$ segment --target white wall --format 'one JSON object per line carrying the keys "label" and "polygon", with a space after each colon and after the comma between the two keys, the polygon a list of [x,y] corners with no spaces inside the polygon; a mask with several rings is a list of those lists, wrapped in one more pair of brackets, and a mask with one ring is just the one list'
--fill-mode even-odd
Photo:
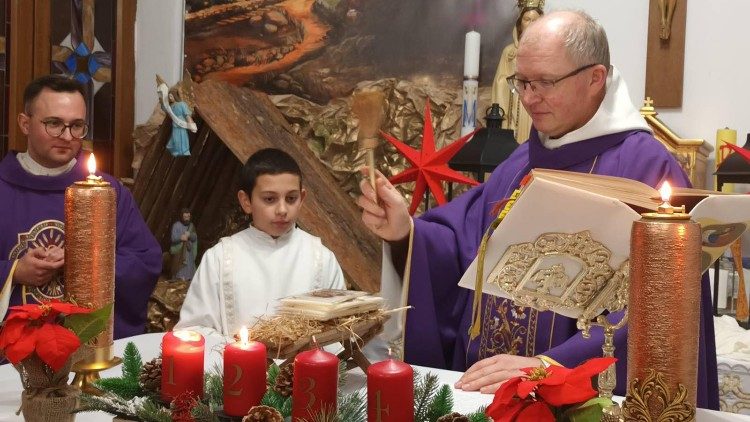
{"label": "white wall", "polygon": [[[657,109],[660,118],[681,137],[704,139],[714,144],[717,129],[727,126],[738,130],[738,143],[743,145],[747,134],[750,130],[750,111],[745,104],[750,98],[750,47],[748,34],[747,19],[750,14],[750,2],[743,0],[689,0],[687,4],[686,38],[684,72],[683,104],[681,108]],[[548,0],[546,10],[563,8],[582,9],[600,21],[607,31],[612,52],[612,61],[621,71],[628,84],[634,104],[640,107],[644,98],[648,8],[648,0]]]}
{"label": "white wall", "polygon": [[182,77],[183,51],[184,0],[138,0],[136,16],[135,51],[135,124],[141,124],[147,121],[157,103],[155,75],[159,74],[170,86],[180,81]]}

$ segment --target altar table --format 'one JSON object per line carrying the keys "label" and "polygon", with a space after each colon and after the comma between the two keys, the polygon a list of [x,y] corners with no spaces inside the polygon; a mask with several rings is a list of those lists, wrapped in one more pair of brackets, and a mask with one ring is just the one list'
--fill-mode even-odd
{"label": "altar table", "polygon": [[[22,387],[18,373],[11,365],[1,365],[0,370],[0,422],[23,421],[22,416],[16,416],[15,412],[19,408]],[[151,333],[115,341],[114,351],[116,356],[121,356],[126,344],[130,341],[134,342],[145,362],[159,355],[162,333]],[[463,413],[473,412],[481,406],[489,404],[494,396],[472,392],[464,392],[460,390],[454,390],[454,410]],[[750,422],[750,416],[740,415],[729,413],[698,409],[696,421],[703,422],[743,421]],[[209,337],[206,341],[206,355],[205,362],[206,368],[211,368],[214,362],[220,362],[223,340]],[[462,376],[460,372],[414,366],[415,370],[422,373],[429,372],[436,374],[442,383],[452,385]],[[349,372],[344,390],[350,392],[360,389],[364,389],[366,385],[366,379],[364,375],[358,368]],[[79,413],[76,418],[76,422],[112,422],[112,416],[102,412]],[[122,367],[118,366],[101,373],[102,377],[120,376]]]}

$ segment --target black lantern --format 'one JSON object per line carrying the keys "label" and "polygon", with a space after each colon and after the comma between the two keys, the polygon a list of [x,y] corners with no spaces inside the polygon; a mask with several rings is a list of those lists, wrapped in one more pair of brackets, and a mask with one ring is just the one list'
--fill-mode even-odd
{"label": "black lantern", "polygon": [[449,167],[455,170],[475,173],[478,181],[483,182],[485,173],[492,172],[496,166],[506,159],[518,146],[512,130],[500,128],[505,113],[498,103],[493,103],[487,110],[485,115],[486,127],[479,129],[474,135],[448,162]]}
{"label": "black lantern", "polygon": [[[742,183],[746,184],[750,183],[750,162],[739,154],[735,152],[731,152],[721,163],[714,174],[717,178],[717,185],[716,190],[721,191],[724,183]],[[718,315],[718,301],[719,259],[714,263],[714,286],[713,305],[714,315]],[[748,134],[746,142],[742,149],[750,150],[750,134]],[[748,328],[747,323],[743,323],[743,327]]]}

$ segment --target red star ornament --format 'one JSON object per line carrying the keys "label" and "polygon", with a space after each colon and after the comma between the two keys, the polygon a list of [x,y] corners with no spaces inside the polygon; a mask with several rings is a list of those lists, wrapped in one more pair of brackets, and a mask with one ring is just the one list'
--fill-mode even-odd
{"label": "red star ornament", "polygon": [[448,167],[447,163],[465,144],[473,135],[476,131],[466,135],[435,152],[434,132],[431,119],[431,112],[428,98],[425,107],[425,117],[421,151],[416,150],[390,135],[381,131],[381,135],[389,142],[413,165],[404,171],[389,178],[390,183],[395,184],[416,181],[409,212],[413,215],[422,199],[426,189],[430,191],[439,205],[444,205],[447,201],[440,182],[443,181],[463,183],[475,186],[480,183]]}
{"label": "red star ornament", "polygon": [[727,147],[726,148],[730,149],[734,152],[738,153],[738,154],[749,162],[750,162],[750,151],[747,150],[743,148],[729,143],[726,143],[720,147],[723,148]]}

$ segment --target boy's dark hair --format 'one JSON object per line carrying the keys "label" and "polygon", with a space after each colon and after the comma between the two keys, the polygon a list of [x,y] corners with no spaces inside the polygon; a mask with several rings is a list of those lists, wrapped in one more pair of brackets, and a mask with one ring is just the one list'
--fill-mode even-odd
{"label": "boy's dark hair", "polygon": [[53,74],[40,77],[34,80],[27,85],[24,91],[23,97],[24,107],[24,112],[27,114],[31,113],[31,107],[34,101],[45,88],[55,92],[66,92],[70,93],[79,92],[85,99],[86,93],[84,86],[76,80],[68,76],[57,74]]}
{"label": "boy's dark hair", "polygon": [[252,191],[256,184],[256,181],[259,176],[266,174],[274,175],[279,174],[288,173],[299,176],[301,187],[302,181],[302,176],[301,171],[297,163],[290,155],[283,151],[275,148],[266,148],[258,151],[251,155],[243,166],[240,177],[240,187],[248,196],[252,196]]}

